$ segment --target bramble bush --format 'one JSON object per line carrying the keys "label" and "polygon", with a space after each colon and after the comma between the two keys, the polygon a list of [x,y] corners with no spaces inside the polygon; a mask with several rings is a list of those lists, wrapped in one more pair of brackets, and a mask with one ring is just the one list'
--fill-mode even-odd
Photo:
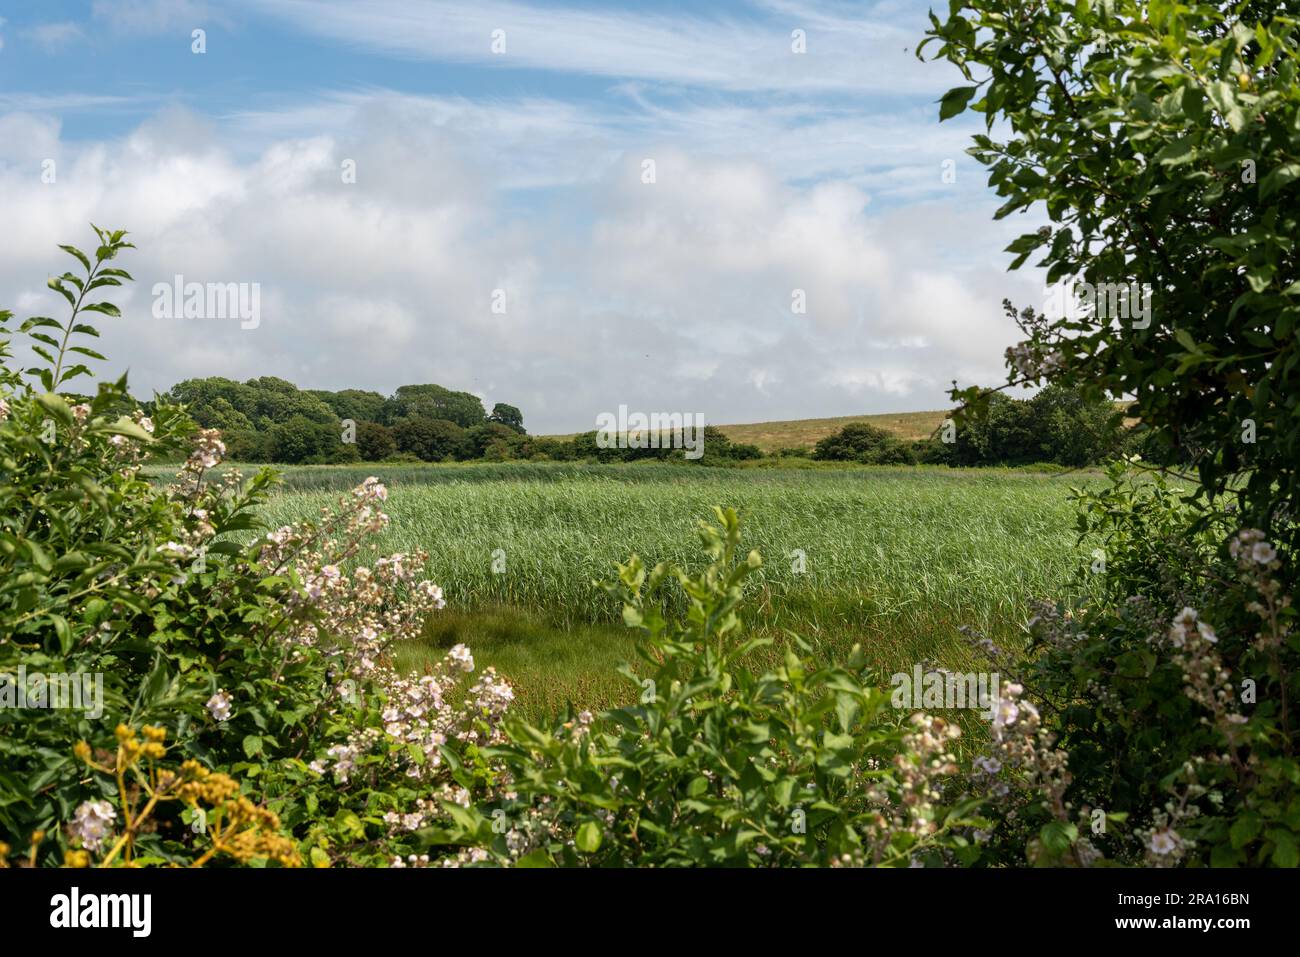
{"label": "bramble bush", "polygon": [[[1013,269],[1038,253],[1049,283],[1146,284],[1152,297],[1142,323],[1095,306],[1054,318],[1028,308],[1015,315],[1028,339],[1008,351],[1009,384],[1047,383],[1075,388],[1097,400],[1123,397],[1142,424],[1141,444],[1159,465],[1185,464],[1190,484],[1169,484],[1140,460],[1112,469],[1110,488],[1080,496],[1080,531],[1099,552],[1093,568],[1105,584],[1101,598],[1082,605],[1045,603],[1031,624],[1034,641],[1029,662],[1002,661],[1019,671],[1069,760],[1063,797],[1082,818],[1038,835],[1045,860],[1091,864],[1101,854],[1122,863],[1296,866],[1300,861],[1300,784],[1293,696],[1300,640],[1295,628],[1296,547],[1300,538],[1292,503],[1300,476],[1300,422],[1296,402],[1298,297],[1296,180],[1300,179],[1300,52],[1294,3],[1182,4],[1128,0],[1042,0],[1033,4],[953,0],[946,21],[933,14],[926,40],[969,81],[941,98],[941,120],[969,109],[984,114],[988,129],[968,152],[989,169],[989,182],[1006,201],[995,218],[1037,207],[1050,222],[1012,242]],[[1012,801],[999,803],[991,848],[1005,857],[1044,819],[1042,805],[1027,815]],[[988,408],[987,392],[955,388],[965,424]]]}
{"label": "bramble bush", "polygon": [[[36,317],[21,324],[43,364],[26,370],[40,390],[11,368],[8,337],[0,343],[0,472],[0,666],[8,695],[31,692],[29,701],[7,699],[0,715],[0,860],[17,849],[27,864],[105,865],[223,861],[379,863],[416,849],[409,835],[439,813],[435,795],[465,801],[492,776],[476,750],[499,739],[499,720],[512,694],[491,670],[467,687],[473,657],[460,645],[426,675],[400,676],[390,664],[389,646],[416,633],[444,600],[436,584],[415,579],[424,561],[417,555],[374,556],[367,540],[386,525],[384,487],[371,478],[319,522],[261,532],[255,510],[273,481],[271,473],[215,475],[225,447],[214,430],[196,430],[181,408],[160,400],[147,417],[129,397],[124,380],[101,384],[89,399],[61,389],[90,370],[72,358],[103,358],[80,343],[97,334],[87,314],[117,315],[117,308],[91,294],[131,279],[115,262],[129,245],[123,233],[98,230],[94,257],[64,246],[84,269],[49,281],[71,306],[67,321]],[[161,490],[140,477],[140,464],[151,453],[185,457],[176,483]],[[88,691],[86,701],[54,698],[73,689]]]}
{"label": "bramble bush", "polygon": [[[771,639],[742,637],[738,614],[745,578],[762,564],[756,551],[741,557],[739,519],[734,511],[717,509],[718,525],[701,524],[699,533],[708,564],[697,575],[665,563],[648,570],[635,555],[606,590],[622,603],[624,622],[639,632],[643,670],[623,669],[637,703],[598,715],[568,713],[549,728],[508,719],[509,743],[488,749],[488,758],[501,766],[501,799],[459,812],[455,828],[431,835],[432,840],[464,845],[459,861],[531,866],[885,866],[973,862],[981,853],[970,835],[985,822],[975,814],[981,802],[944,787],[959,770],[953,747],[961,729],[943,718],[900,712],[871,679],[860,647],[843,666],[818,664],[798,638],[779,668],[759,674],[748,669],[744,659]],[[680,590],[688,610],[681,616],[662,614],[664,591]]]}

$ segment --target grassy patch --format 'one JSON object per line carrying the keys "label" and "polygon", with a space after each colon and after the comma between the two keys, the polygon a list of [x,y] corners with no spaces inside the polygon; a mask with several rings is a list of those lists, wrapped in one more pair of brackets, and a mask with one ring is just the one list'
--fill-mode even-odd
{"label": "grassy patch", "polygon": [[[449,609],[434,618],[420,647],[402,649],[402,661],[415,666],[459,640],[511,679],[529,713],[552,710],[570,699],[580,707],[601,707],[633,693],[613,672],[619,661],[632,659],[633,641],[618,621],[619,609],[592,581],[611,579],[615,564],[636,551],[649,563],[668,559],[691,567],[699,561],[693,526],[717,504],[735,505],[743,516],[747,542],[764,556],[765,566],[753,577],[747,615],[750,626],[783,641],[787,628],[814,642],[828,656],[841,657],[858,641],[885,674],[924,660],[964,671],[974,660],[956,628],[970,624],[1002,642],[1017,641],[1030,598],[1067,592],[1090,558],[1075,542],[1069,484],[1094,480],[1086,475],[1066,479],[1009,470],[866,468],[802,471],[717,469],[661,465],[505,464],[501,465],[326,467],[287,470],[291,488],[267,503],[264,518],[274,526],[313,516],[341,490],[374,472],[390,484],[391,527],[379,541],[380,552],[428,550],[428,574],[446,589]],[[300,487],[309,480],[328,490]]]}
{"label": "grassy patch", "polygon": [[[936,430],[949,413],[941,410],[898,413],[890,413],[724,425],[717,426],[733,443],[754,444],[766,453],[785,448],[812,448],[821,438],[839,431],[847,424],[864,422],[889,431],[901,439],[908,441],[928,437]],[[572,435],[553,436],[553,438],[570,439]]]}

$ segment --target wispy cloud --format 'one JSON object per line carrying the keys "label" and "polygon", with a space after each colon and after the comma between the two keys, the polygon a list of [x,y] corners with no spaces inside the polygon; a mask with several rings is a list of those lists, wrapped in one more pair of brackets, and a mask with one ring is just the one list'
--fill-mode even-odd
{"label": "wispy cloud", "polygon": [[207,0],[93,0],[91,11],[93,17],[116,31],[138,35],[156,34],[178,29],[186,31],[204,26],[216,20],[224,23],[228,19],[221,5],[210,4]]}
{"label": "wispy cloud", "polygon": [[954,194],[941,180],[943,161],[964,162],[967,132],[954,124],[937,125],[929,106],[870,111],[862,104],[822,106],[812,103],[744,104],[717,97],[660,98],[647,91],[628,89],[623,94],[594,102],[572,102],[539,95],[516,98],[413,95],[391,90],[333,91],[305,101],[288,102],[259,110],[234,112],[225,118],[237,140],[260,142],[269,137],[307,136],[364,129],[364,116],[385,115],[408,125],[440,128],[483,146],[481,162],[497,171],[500,188],[537,188],[591,181],[627,152],[651,158],[661,150],[688,149],[695,155],[759,160],[781,180],[811,182],[827,178],[849,179],[880,198]]}
{"label": "wispy cloud", "polygon": [[79,24],[71,21],[63,21],[38,24],[23,31],[23,35],[38,47],[48,53],[61,51],[76,42],[85,39],[85,32]]}
{"label": "wispy cloud", "polygon": [[[300,30],[356,47],[411,59],[491,64],[506,69],[533,69],[612,78],[638,78],[685,86],[744,91],[838,91],[859,94],[883,91],[905,93],[933,92],[936,80],[906,50],[915,45],[916,34],[883,20],[815,12],[799,7],[772,16],[706,16],[696,13],[652,14],[623,10],[527,5],[507,0],[483,0],[471,4],[436,0],[415,4],[392,0],[376,0],[363,4],[324,0],[259,0],[255,9],[283,19]],[[794,53],[792,35],[796,29],[806,33],[806,53]],[[502,31],[505,52],[493,52],[494,31]]]}
{"label": "wispy cloud", "polygon": [[163,97],[150,94],[131,96],[79,93],[44,94],[25,92],[5,93],[0,91],[0,112],[62,113],[97,112],[117,110],[130,111],[141,111],[157,105]]}

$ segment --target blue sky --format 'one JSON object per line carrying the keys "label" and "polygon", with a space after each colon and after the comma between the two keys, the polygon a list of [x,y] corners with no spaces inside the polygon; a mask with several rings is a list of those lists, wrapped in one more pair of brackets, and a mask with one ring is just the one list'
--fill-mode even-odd
{"label": "blue sky", "polygon": [[[939,407],[949,380],[994,382],[1015,332],[1000,315],[1003,296],[1038,303],[1034,276],[1006,275],[1003,245],[1033,222],[991,223],[995,200],[965,148],[976,126],[968,119],[938,124],[935,99],[958,80],[948,66],[914,59],[926,22],[926,3],[593,3],[280,0],[50,0],[0,5],[0,200],[8,222],[0,246],[0,303],[19,312],[53,309],[43,277],[62,268],[54,243],[85,241],[87,221],[131,229],[140,248],[129,263],[139,283],[121,297],[125,317],[106,332],[106,352],[142,394],[194,375],[280,375],[306,387],[392,389],[407,382],[434,381],[522,407],[531,431],[576,431],[621,404],[648,411],[698,411],[716,423]],[[181,273],[191,281],[259,283],[263,317],[255,329],[219,320],[158,319],[151,313],[152,285]],[[205,30],[206,52],[192,52],[193,30]],[[803,291],[807,312],[791,310],[794,290]],[[343,182],[339,168],[351,161],[357,182]],[[794,51],[794,30],[806,37],[806,53]]]}

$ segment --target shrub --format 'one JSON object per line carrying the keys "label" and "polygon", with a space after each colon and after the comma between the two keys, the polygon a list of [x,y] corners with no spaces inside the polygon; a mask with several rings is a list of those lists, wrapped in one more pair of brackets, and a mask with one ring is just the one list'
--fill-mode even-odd
{"label": "shrub", "polygon": [[[1099,547],[1093,569],[1103,577],[1108,600],[1077,605],[1042,603],[1031,623],[1032,658],[1019,667],[1002,656],[1001,667],[1018,668],[1045,708],[1045,718],[1069,760],[1069,799],[1079,813],[1079,829],[1093,835],[1088,851],[1128,864],[1273,865],[1293,867],[1300,863],[1300,827],[1288,687],[1297,667],[1294,633],[1295,613],[1281,583],[1282,564],[1274,547],[1256,529],[1232,533],[1221,547],[1233,516],[1222,512],[1210,522],[1163,481],[1136,481],[1116,465],[1108,489],[1080,495],[1085,532]],[[1107,824],[1098,836],[1092,816],[1098,812]],[[996,831],[1014,845],[1016,827]],[[1021,828],[1034,819],[1021,814]]]}
{"label": "shrub", "polygon": [[[1098,543],[1102,596],[1080,605],[1046,604],[1033,623],[1035,657],[1024,669],[1051,731],[1068,751],[1069,776],[1048,793],[1056,831],[1039,834],[1047,859],[1091,863],[1100,851],[1062,811],[1120,825],[1101,838],[1108,854],[1123,862],[1300,865],[1300,781],[1291,698],[1297,672],[1294,595],[1300,530],[1292,506],[1300,479],[1300,419],[1291,400],[1297,387],[1295,137],[1300,108],[1300,54],[1294,18],[1274,5],[1150,5],[1124,0],[1098,5],[1046,0],[1008,20],[1003,4],[957,0],[926,38],[972,82],[943,96],[940,119],[973,108],[1004,141],[977,135],[972,151],[1005,201],[998,218],[1040,203],[1051,223],[1010,243],[1014,269],[1038,254],[1049,283],[1074,279],[1129,287],[1130,315],[1092,308],[1052,318],[1028,308],[1015,316],[1027,338],[1007,351],[1010,384],[1051,382],[1081,391],[1094,402],[1124,395],[1164,463],[1191,457],[1199,483],[1187,492],[1113,472],[1111,488],[1082,498],[1081,531]],[[1004,801],[998,834],[1004,850],[1049,808],[1026,814]],[[983,389],[954,389],[964,415],[986,403]]]}
{"label": "shrub", "polygon": [[[737,614],[746,578],[762,564],[755,551],[741,558],[739,524],[735,511],[718,509],[716,526],[701,523],[700,537],[709,565],[696,575],[665,563],[648,570],[634,555],[607,590],[622,602],[624,622],[641,633],[646,674],[623,670],[640,701],[601,715],[569,714],[549,728],[508,720],[509,743],[487,752],[502,763],[505,796],[453,813],[457,823],[434,840],[465,845],[459,860],[536,865],[678,866],[901,865],[973,860],[979,852],[963,835],[981,822],[972,816],[978,800],[946,805],[940,799],[941,784],[959,770],[951,751],[960,729],[940,718],[917,714],[907,720],[870,681],[860,647],[844,666],[819,666],[801,641],[772,672],[756,673],[746,668],[746,657],[769,639],[743,639]],[[683,616],[664,617],[658,604],[675,585],[689,608]]]}
{"label": "shrub", "polygon": [[915,464],[915,457],[907,446],[890,432],[867,423],[850,423],[834,434],[819,440],[813,453],[813,459],[828,461],[851,461],[869,464]]}
{"label": "shrub", "polygon": [[522,447],[524,440],[520,433],[510,426],[496,422],[489,422],[467,429],[464,434],[463,448],[461,454],[465,458],[486,458],[491,450],[491,461],[502,461],[512,456],[512,450]]}
{"label": "shrub", "polygon": [[[390,665],[389,646],[414,634],[443,599],[437,585],[414,578],[422,556],[365,556],[366,540],[385,526],[385,487],[370,478],[321,521],[260,534],[255,512],[274,475],[214,477],[225,447],[214,430],[196,431],[181,407],[161,399],[148,416],[131,401],[124,382],[100,383],[94,398],[79,402],[59,387],[90,370],[70,364],[80,334],[95,334],[85,314],[116,315],[115,306],[85,301],[85,293],[131,279],[114,261],[128,245],[123,233],[98,230],[94,259],[66,246],[85,271],[51,280],[55,290],[77,289],[68,321],[27,320],[45,365],[31,371],[45,391],[36,391],[5,365],[0,381],[0,636],[1,694],[18,696],[14,675],[27,675],[20,700],[0,709],[0,845],[29,848],[32,863],[87,865],[205,863],[219,856],[261,863],[384,863],[422,849],[412,829],[443,817],[431,794],[463,800],[492,779],[477,749],[496,740],[510,688],[489,672],[467,689],[462,677],[474,662],[460,645],[424,677],[401,676]],[[159,489],[139,476],[143,459],[154,450],[180,453],[193,444],[175,484]]]}

